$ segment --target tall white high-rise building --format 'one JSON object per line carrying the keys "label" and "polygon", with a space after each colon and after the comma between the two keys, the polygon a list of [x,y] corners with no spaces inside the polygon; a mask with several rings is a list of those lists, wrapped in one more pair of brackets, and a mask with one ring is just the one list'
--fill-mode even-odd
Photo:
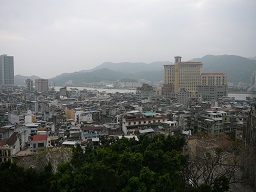
{"label": "tall white high-rise building", "polygon": [[13,85],[14,83],[14,57],[12,56],[8,56],[4,54],[5,55],[0,55],[0,85]]}

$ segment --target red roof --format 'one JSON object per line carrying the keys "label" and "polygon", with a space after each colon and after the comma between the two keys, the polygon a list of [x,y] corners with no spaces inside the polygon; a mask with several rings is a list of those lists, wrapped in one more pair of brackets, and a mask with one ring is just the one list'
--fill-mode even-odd
{"label": "red roof", "polygon": [[17,134],[19,133],[16,132],[15,131],[7,141],[6,144],[8,144],[10,146],[14,145],[16,143],[17,139]]}
{"label": "red roof", "polygon": [[0,133],[4,133],[8,131],[8,129],[2,128],[0,128]]}
{"label": "red roof", "polygon": [[43,141],[47,140],[47,135],[34,135],[33,137],[33,141]]}
{"label": "red roof", "polygon": [[0,140],[0,146],[2,146],[6,144],[6,140]]}

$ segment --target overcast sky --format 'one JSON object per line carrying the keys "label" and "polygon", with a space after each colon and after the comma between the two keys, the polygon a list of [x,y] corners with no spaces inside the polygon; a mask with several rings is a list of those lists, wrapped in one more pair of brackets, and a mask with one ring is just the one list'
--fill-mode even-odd
{"label": "overcast sky", "polygon": [[229,54],[247,57],[256,56],[256,0],[0,0],[0,54],[14,55],[15,65],[15,73],[28,76],[35,75],[45,78],[50,78],[63,73],[90,69],[107,61],[112,62],[144,62],[148,63],[156,61],[173,61],[173,57],[177,55],[182,56],[183,61],[204,56],[208,54],[215,55]]}

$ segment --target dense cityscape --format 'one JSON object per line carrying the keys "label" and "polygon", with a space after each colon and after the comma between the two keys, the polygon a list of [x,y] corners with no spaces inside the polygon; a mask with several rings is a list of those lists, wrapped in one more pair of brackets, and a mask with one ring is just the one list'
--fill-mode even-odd
{"label": "dense cityscape", "polygon": [[[256,184],[255,147],[256,111],[255,98],[247,97],[244,101],[228,96],[228,76],[221,72],[212,72],[202,71],[203,62],[184,62],[180,56],[174,56],[174,65],[164,65],[163,83],[158,85],[148,82],[126,82],[125,91],[115,92],[107,91],[118,88],[118,84],[106,84],[98,87],[107,88],[103,91],[98,91],[96,83],[88,89],[82,87],[72,88],[65,86],[61,87],[57,90],[49,84],[48,79],[25,80],[25,86],[14,85],[14,71],[15,65],[13,56],[1,55],[0,60],[0,153],[1,185],[6,187],[4,191],[13,190],[7,187],[5,180],[11,183],[9,187],[19,182],[9,178],[7,168],[14,172],[18,170],[14,165],[20,167],[20,174],[33,174],[46,180],[42,183],[35,179],[32,187],[21,191],[146,191],[159,191],[254,191]],[[255,71],[251,76],[252,82],[249,91],[255,86]],[[84,179],[75,180],[80,175]],[[24,177],[21,183],[29,179]],[[73,174],[73,178],[65,178]]]}

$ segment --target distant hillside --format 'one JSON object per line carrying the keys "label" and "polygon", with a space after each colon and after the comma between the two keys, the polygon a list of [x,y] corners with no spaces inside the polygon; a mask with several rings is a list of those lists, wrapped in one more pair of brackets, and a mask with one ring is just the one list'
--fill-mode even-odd
{"label": "distant hillside", "polygon": [[34,79],[40,79],[40,77],[36,76],[23,76],[19,74],[17,75],[15,75],[14,78],[14,84],[17,85],[25,85],[25,83],[26,79],[30,79],[34,81],[36,80]]}
{"label": "distant hillside", "polygon": [[163,65],[167,65],[172,64],[171,62],[167,61],[156,61],[158,62],[153,62],[149,64],[144,63],[142,62],[138,62],[134,63],[126,62],[118,63],[106,62],[96,67],[89,71],[94,71],[94,70],[106,68],[111,70],[116,71],[127,73],[135,73],[147,71],[158,71],[163,70]]}
{"label": "distant hillside", "polygon": [[[164,80],[164,69],[163,65],[168,65],[173,63],[167,61],[159,61],[148,64],[142,62],[132,63],[127,62],[121,63],[116,63],[106,62],[90,70],[85,70],[77,72],[71,73],[65,73],[57,76],[53,78],[49,79],[49,83],[62,86],[68,83],[73,83],[74,85],[78,85],[87,82],[114,81],[119,80],[123,80],[127,81],[131,78],[131,81],[143,79],[153,82],[160,81]],[[203,64],[203,72],[221,72],[225,73],[228,77],[228,82],[232,82],[236,83],[241,82],[245,82],[249,83],[252,74],[256,69],[256,60],[246,58],[238,56],[232,55],[222,55],[218,56],[208,55],[201,58],[195,58],[190,61],[201,61]],[[40,78],[35,76],[27,77],[19,75],[15,75],[15,84],[23,85],[27,78],[34,79]]]}
{"label": "distant hillside", "polygon": [[118,81],[123,82],[136,82],[138,81],[130,78],[125,78]]}
{"label": "distant hillside", "polygon": [[222,72],[226,74],[228,78],[228,82],[235,82],[233,83],[244,82],[249,83],[252,74],[256,69],[256,60],[252,60],[247,58],[242,57],[233,55],[220,55],[218,56],[208,55],[201,58],[197,58],[190,60],[193,61],[199,61],[203,63],[203,72]]}
{"label": "distant hillside", "polygon": [[131,83],[132,82],[136,80],[143,79],[150,81],[158,81],[163,80],[163,70],[159,71],[147,71],[135,73],[126,73],[115,71],[108,69],[105,68],[96,70],[93,71],[68,73],[62,74],[49,80],[50,83],[54,83],[56,85],[64,85],[68,82],[71,82],[76,85],[81,84],[84,82],[90,82],[111,81],[122,80],[126,79],[126,81],[130,79],[131,79]]}
{"label": "distant hillside", "polygon": [[256,60],[256,56],[255,57],[251,57],[247,59]]}
{"label": "distant hillside", "polygon": [[164,72],[163,67],[164,69],[163,65],[161,70],[153,71],[148,71],[138,72],[133,74],[135,79],[144,79],[152,82],[156,82],[163,81],[164,79]]}
{"label": "distant hillside", "polygon": [[83,72],[65,73],[50,79],[49,81],[52,83],[54,83],[57,85],[64,85],[65,83],[70,81],[71,82],[74,84],[80,84],[83,82],[92,82],[109,81],[113,81],[115,80],[124,78],[125,74],[107,69],[101,69],[90,72]]}

